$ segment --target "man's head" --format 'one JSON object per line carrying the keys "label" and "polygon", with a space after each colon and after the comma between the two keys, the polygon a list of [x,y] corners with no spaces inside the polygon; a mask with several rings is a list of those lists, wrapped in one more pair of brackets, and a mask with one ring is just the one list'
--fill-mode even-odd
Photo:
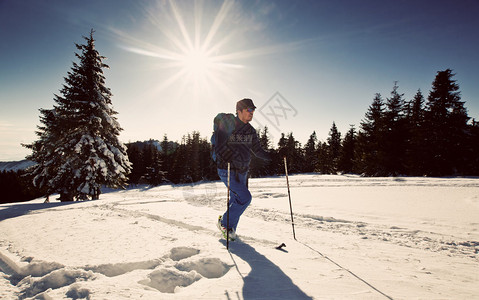
{"label": "man's head", "polygon": [[246,123],[250,122],[253,118],[254,110],[255,112],[256,107],[251,99],[246,98],[237,102],[236,107],[237,114],[239,119],[243,122]]}

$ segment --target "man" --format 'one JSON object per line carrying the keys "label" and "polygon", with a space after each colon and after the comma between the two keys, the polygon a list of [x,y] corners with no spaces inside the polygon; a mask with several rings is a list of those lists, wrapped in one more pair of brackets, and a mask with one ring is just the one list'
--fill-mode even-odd
{"label": "man", "polygon": [[230,240],[236,239],[236,230],[240,217],[250,203],[252,198],[251,194],[248,189],[247,178],[252,152],[258,157],[265,160],[270,160],[269,154],[261,148],[256,131],[250,124],[254,114],[256,107],[251,99],[246,98],[237,102],[236,107],[237,115],[220,113],[215,117],[214,124],[214,130],[212,140],[216,157],[219,178],[227,185],[228,179],[227,165],[230,163],[230,190],[229,221],[227,211],[223,216],[219,216],[217,225],[226,239],[226,232],[228,227]]}

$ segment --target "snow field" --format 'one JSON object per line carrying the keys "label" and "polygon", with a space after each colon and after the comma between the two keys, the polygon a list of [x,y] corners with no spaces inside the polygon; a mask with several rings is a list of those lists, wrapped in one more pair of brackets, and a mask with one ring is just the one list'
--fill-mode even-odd
{"label": "snow field", "polygon": [[[230,252],[226,250],[215,223],[227,204],[224,184],[216,182],[177,186],[143,187],[104,193],[98,201],[42,204],[43,199],[22,203],[0,205],[0,269],[5,274],[0,281],[0,296],[6,299],[26,298],[63,299],[69,298],[114,299],[281,299],[425,299],[478,299],[479,236],[477,230],[479,179],[457,178],[363,178],[355,176],[326,176],[311,174],[290,176],[291,192],[297,241],[293,240],[287,190],[284,177],[250,179],[253,202],[242,217],[238,229],[240,241],[230,243]],[[284,242],[287,246],[281,251],[273,248]]]}

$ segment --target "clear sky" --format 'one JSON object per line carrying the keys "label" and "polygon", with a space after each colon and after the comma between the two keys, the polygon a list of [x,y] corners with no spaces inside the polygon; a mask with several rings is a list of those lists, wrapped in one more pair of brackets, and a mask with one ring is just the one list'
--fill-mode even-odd
{"label": "clear sky", "polygon": [[58,93],[73,62],[77,62],[75,43],[84,43],[83,38],[94,28],[97,49],[110,67],[105,73],[107,86],[113,93],[112,102],[123,130],[120,137],[123,142],[162,138],[166,133],[170,140],[180,141],[182,136],[197,129],[203,138],[211,136],[213,117],[220,112],[234,112],[236,101],[246,97],[252,98],[258,108],[252,124],[256,127],[268,125],[275,145],[282,133],[292,132],[303,145],[314,130],[324,142],[334,121],[343,135],[354,124],[357,129],[376,93],[388,98],[396,80],[406,100],[411,100],[418,89],[427,97],[437,72],[449,68],[453,70],[470,117],[479,119],[479,20],[479,0],[444,1],[440,0],[366,0],[236,1],[90,0],[76,1],[54,0],[0,0],[0,161],[22,160],[29,151],[19,144],[35,141],[40,108],[52,108],[54,95]]}

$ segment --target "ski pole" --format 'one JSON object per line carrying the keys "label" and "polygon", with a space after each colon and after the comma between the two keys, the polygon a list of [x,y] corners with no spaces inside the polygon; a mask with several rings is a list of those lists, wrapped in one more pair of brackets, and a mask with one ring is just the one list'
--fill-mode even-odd
{"label": "ski pole", "polygon": [[227,188],[227,225],[226,232],[227,230],[226,239],[226,246],[228,250],[229,248],[229,210],[230,192],[230,163],[228,163],[228,169]]}
{"label": "ski pole", "polygon": [[291,217],[292,226],[293,234],[294,239],[296,240],[295,234],[294,223],[292,207],[290,191],[288,175],[287,166],[287,160],[285,155],[284,158],[285,171],[287,183],[288,193],[290,209]]}

